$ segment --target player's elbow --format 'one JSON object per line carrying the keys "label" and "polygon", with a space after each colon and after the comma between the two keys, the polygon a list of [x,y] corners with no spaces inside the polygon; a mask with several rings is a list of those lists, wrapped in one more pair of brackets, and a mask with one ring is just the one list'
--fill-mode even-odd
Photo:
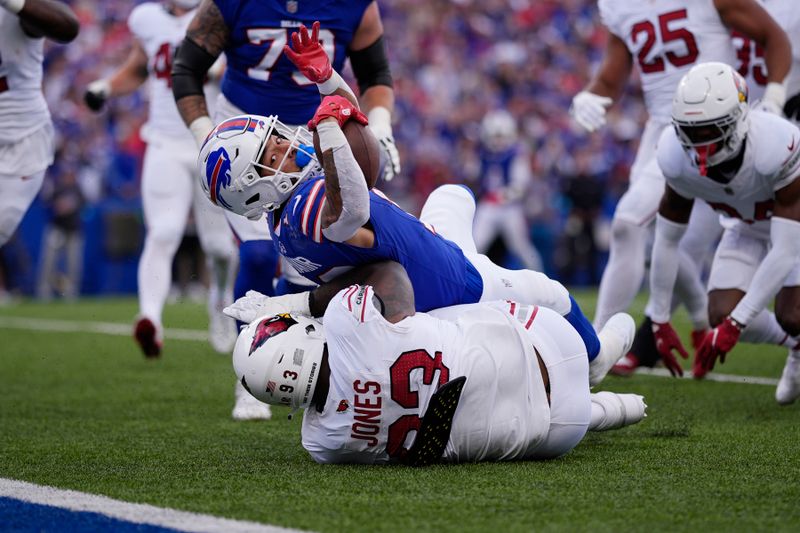
{"label": "player's elbow", "polygon": [[173,95],[176,101],[187,96],[204,94],[203,87],[204,77],[216,60],[214,56],[188,38],[185,38],[175,53],[171,74]]}

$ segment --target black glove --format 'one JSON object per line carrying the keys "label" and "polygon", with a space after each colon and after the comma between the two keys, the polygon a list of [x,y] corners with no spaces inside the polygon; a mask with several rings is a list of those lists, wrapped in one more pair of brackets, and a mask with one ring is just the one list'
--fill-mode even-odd
{"label": "black glove", "polygon": [[110,90],[109,82],[104,79],[100,80],[97,80],[89,84],[84,94],[84,100],[87,106],[92,110],[96,112],[100,111],[103,107],[108,97]]}
{"label": "black glove", "polygon": [[784,113],[787,118],[797,121],[800,121],[800,93],[797,93],[788,99],[785,104],[783,110]]}

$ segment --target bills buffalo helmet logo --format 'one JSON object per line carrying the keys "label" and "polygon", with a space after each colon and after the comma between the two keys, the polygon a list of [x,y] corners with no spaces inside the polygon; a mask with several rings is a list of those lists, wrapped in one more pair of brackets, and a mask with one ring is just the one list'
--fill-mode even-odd
{"label": "bills buffalo helmet logo", "polygon": [[249,356],[258,348],[263,345],[266,341],[275,336],[288,330],[293,325],[298,323],[288,314],[280,314],[278,315],[264,319],[258,324],[249,352]]}
{"label": "bills buffalo helmet logo", "polygon": [[210,154],[206,162],[206,178],[211,201],[216,205],[220,205],[228,209],[232,208],[220,195],[221,190],[226,189],[231,185],[231,159],[224,147],[221,147]]}

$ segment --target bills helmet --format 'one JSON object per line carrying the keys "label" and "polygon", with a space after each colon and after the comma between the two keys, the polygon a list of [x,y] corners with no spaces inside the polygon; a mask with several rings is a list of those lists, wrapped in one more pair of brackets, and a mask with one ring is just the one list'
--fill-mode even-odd
{"label": "bills helmet", "polygon": [[265,316],[252,322],[240,332],[233,353],[233,365],[237,378],[248,392],[262,402],[290,407],[293,411],[308,407],[312,399],[320,372],[325,345],[323,326],[319,320],[292,314],[280,314],[273,316]]}
{"label": "bills helmet", "polygon": [[[319,166],[314,152],[311,134],[303,127],[292,128],[282,123],[276,116],[240,115],[223,121],[212,130],[201,147],[198,162],[198,173],[202,190],[212,203],[256,221],[265,212],[277,209],[290,195],[293,190]],[[260,161],[271,139],[275,142],[288,144],[280,158],[268,165]]]}
{"label": "bills helmet", "polygon": [[702,174],[706,175],[708,167],[716,165],[737,155],[745,139],[748,128],[748,90],[744,78],[729,65],[718,62],[709,62],[694,66],[682,77],[674,96],[672,110],[672,121],[680,142]]}
{"label": "bills helmet", "polygon": [[488,149],[492,151],[499,152],[509,149],[517,140],[518,136],[517,125],[516,121],[510,113],[504,110],[495,110],[486,114],[481,122],[481,140]]}

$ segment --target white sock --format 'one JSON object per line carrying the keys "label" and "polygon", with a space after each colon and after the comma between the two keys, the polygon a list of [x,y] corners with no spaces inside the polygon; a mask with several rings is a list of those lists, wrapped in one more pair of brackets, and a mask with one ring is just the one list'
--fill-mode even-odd
{"label": "white sock", "polygon": [[645,272],[645,253],[649,230],[645,227],[638,226],[628,222],[618,220],[612,223],[612,241],[608,263],[603,273],[599,288],[597,306],[593,326],[599,331],[610,317],[619,312],[627,311],[633,300],[641,288]]}
{"label": "white sock", "polygon": [[137,275],[140,314],[153,320],[160,324],[164,305],[168,295],[172,279],[172,261],[179,242],[173,244],[164,240],[147,238],[145,242],[144,250],[140,258]]}

